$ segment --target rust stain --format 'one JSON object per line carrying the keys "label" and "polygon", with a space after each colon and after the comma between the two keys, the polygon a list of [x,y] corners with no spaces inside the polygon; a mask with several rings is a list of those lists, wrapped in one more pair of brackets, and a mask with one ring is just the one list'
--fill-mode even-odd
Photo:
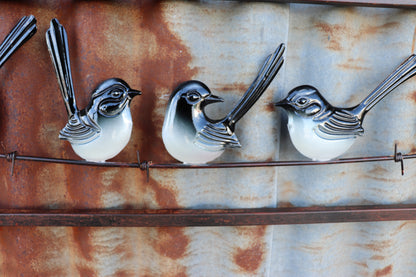
{"label": "rust stain", "polygon": [[381,166],[377,165],[376,165],[374,166],[373,166],[371,170],[368,171],[369,174],[380,175],[385,174],[390,172],[385,168]]}
{"label": "rust stain", "polygon": [[368,70],[371,68],[352,64],[340,64],[336,66],[341,69],[354,70]]}
{"label": "rust stain", "polygon": [[[92,259],[92,253],[94,252],[94,248],[91,244],[90,241],[90,237],[91,229],[89,228],[72,228],[73,232],[73,239],[77,246],[77,248],[82,257],[84,257],[86,260],[91,261]],[[86,269],[81,269],[84,270],[88,270]]]}
{"label": "rust stain", "polygon": [[412,41],[412,48],[411,53],[414,53],[415,49],[416,37],[416,28],[415,28]]}
{"label": "rust stain", "polygon": [[77,266],[77,271],[78,269],[79,276],[96,276],[96,274],[94,270],[90,269],[85,267]]}
{"label": "rust stain", "polygon": [[258,239],[264,237],[267,227],[268,226],[249,226],[245,227],[238,227],[238,234],[240,235],[252,237],[252,239]]}
{"label": "rust stain", "polygon": [[358,244],[354,244],[354,246],[360,247],[372,250],[372,251],[381,252],[385,249],[391,246],[391,242],[389,241],[382,241],[380,242],[374,243]]}
{"label": "rust stain", "polygon": [[338,51],[342,49],[341,44],[338,40],[340,36],[341,37],[347,35],[348,30],[347,27],[340,24],[331,24],[320,21],[321,22],[317,22],[314,26],[322,32],[326,34],[329,41],[328,49]]}
{"label": "rust stain", "polygon": [[149,188],[153,190],[155,195],[155,199],[160,209],[161,208],[180,208],[180,207],[176,199],[177,192],[162,185],[150,177],[149,182],[147,185]]}
{"label": "rust stain", "polygon": [[174,260],[176,260],[185,256],[187,251],[188,246],[191,240],[186,236],[184,232],[184,228],[166,228],[157,228],[158,235],[155,239],[156,241],[151,245],[160,255],[168,257]]}
{"label": "rust stain", "polygon": [[305,251],[314,252],[320,252],[324,249],[323,248],[322,246],[312,246],[306,245],[301,248],[307,250]]}
{"label": "rust stain", "polygon": [[234,260],[235,264],[236,264],[245,271],[247,272],[254,273],[260,266],[263,260],[264,253],[264,249],[263,248],[260,244],[256,243],[252,247],[245,249],[238,248],[237,251],[234,256]]}
{"label": "rust stain", "polygon": [[373,256],[369,258],[372,260],[383,260],[386,258],[384,256],[378,255],[373,255]]}
{"label": "rust stain", "polygon": [[281,189],[280,196],[281,198],[285,199],[289,198],[289,197],[297,194],[298,192],[298,185],[291,181],[286,181],[281,184]]}
{"label": "rust stain", "polygon": [[2,256],[7,258],[3,264],[4,268],[2,269],[4,276],[16,276],[16,272],[23,276],[33,276],[47,270],[46,264],[43,264],[44,268],[40,266],[35,267],[35,263],[40,253],[47,252],[54,246],[49,245],[48,240],[34,227],[26,227],[24,228],[1,228],[0,237],[2,248]]}
{"label": "rust stain", "polygon": [[[180,272],[179,272],[170,276],[174,277],[186,277],[188,276],[185,270]],[[168,276],[170,275],[166,275],[164,276]]]}
{"label": "rust stain", "polygon": [[383,32],[388,29],[396,28],[401,24],[398,22],[388,22],[381,25],[371,25],[368,23],[362,25],[356,29],[347,25],[337,24],[332,24],[322,21],[317,21],[313,26],[325,35],[325,39],[327,42],[327,48],[334,51],[340,51],[344,49],[345,45],[344,40],[347,36],[349,40],[349,46],[354,45],[363,40],[363,37],[368,36],[375,35]]}
{"label": "rust stain", "polygon": [[276,108],[275,103],[271,102],[264,106],[266,111],[269,112],[275,112],[276,110]]}
{"label": "rust stain", "polygon": [[354,262],[354,264],[359,266],[362,267],[369,269],[368,268],[368,264],[365,262]]}
{"label": "rust stain", "polygon": [[392,274],[392,270],[393,266],[391,265],[389,265],[382,269],[378,270],[377,269],[374,275],[376,277],[378,277],[390,275]]}
{"label": "rust stain", "polygon": [[237,82],[233,83],[227,84],[226,85],[219,87],[214,88],[215,91],[224,92],[239,92],[243,93],[248,89],[248,85],[242,82]]}
{"label": "rust stain", "polygon": [[364,28],[360,29],[360,31],[362,34],[363,35],[371,35],[376,34],[382,32],[386,29],[398,28],[396,27],[400,26],[400,24],[399,22],[387,22],[383,24],[378,26],[368,25],[370,26],[365,26]]}
{"label": "rust stain", "polygon": [[416,103],[416,90],[414,91],[412,91],[412,92],[408,94],[410,99]]}
{"label": "rust stain", "polygon": [[278,205],[279,208],[294,207],[296,206],[292,203],[290,202],[281,201],[283,202],[279,202]]}

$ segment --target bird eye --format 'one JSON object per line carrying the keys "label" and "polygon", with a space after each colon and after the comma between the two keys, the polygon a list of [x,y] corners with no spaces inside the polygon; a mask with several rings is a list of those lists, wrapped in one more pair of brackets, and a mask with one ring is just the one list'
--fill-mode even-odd
{"label": "bird eye", "polygon": [[113,97],[119,97],[121,93],[120,91],[113,91],[112,94]]}
{"label": "bird eye", "polygon": [[200,98],[200,97],[199,93],[195,92],[190,92],[189,94],[188,92],[187,99],[191,102],[195,102],[199,100]]}
{"label": "bird eye", "polygon": [[301,98],[299,98],[296,102],[298,103],[296,104],[303,105],[306,103],[307,103],[307,99],[303,97]]}

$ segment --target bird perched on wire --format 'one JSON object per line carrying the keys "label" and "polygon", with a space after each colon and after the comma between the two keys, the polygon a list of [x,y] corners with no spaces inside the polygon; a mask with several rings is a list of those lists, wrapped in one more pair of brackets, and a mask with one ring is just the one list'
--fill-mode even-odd
{"label": "bird perched on wire", "polygon": [[79,110],[76,104],[71,73],[66,30],[56,19],[53,19],[50,24],[50,28],[46,31],[46,39],[51,58],[55,69],[58,81],[69,119],[65,127],[60,131],[59,138],[70,142],[73,149],[79,156],[88,161],[102,162],[115,156],[126,146],[130,138],[132,130],[132,120],[130,110],[130,103],[133,97],[141,94],[141,92],[130,88],[126,82],[117,78],[112,78],[104,81],[92,92],[90,104],[84,110]]}
{"label": "bird perched on wire", "polygon": [[368,111],[393,90],[408,79],[416,74],[416,55],[412,55],[399,66],[359,104],[353,107],[347,108],[341,108],[335,107],[328,103],[315,87],[306,85],[300,86],[295,88],[289,92],[287,97],[275,105],[286,109],[288,116],[288,128],[291,140],[297,150],[305,156],[314,160],[323,161],[329,160],[341,155],[348,150],[358,136],[362,135],[364,132],[362,125],[363,120]]}
{"label": "bird perched on wire", "polygon": [[240,143],[234,132],[235,124],[242,118],[261,96],[270,84],[281,67],[283,63],[283,55],[285,47],[282,43],[266,60],[254,81],[234,108],[229,113],[226,117],[220,120],[213,120],[206,115],[204,110],[207,105],[218,102],[222,102],[222,99],[212,94],[210,90],[204,83],[195,80],[184,82],[176,88],[169,99],[162,131],[162,136],[164,144],[168,152],[176,159],[182,162],[197,164],[206,163],[218,157],[222,154],[226,147],[241,147]]}
{"label": "bird perched on wire", "polygon": [[0,69],[7,60],[15,51],[35,34],[37,30],[35,17],[32,15],[22,17],[6,37],[0,46]]}

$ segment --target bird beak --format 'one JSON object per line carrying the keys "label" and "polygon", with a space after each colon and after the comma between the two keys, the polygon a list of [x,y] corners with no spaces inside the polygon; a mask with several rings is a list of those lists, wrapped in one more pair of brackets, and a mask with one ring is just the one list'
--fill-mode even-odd
{"label": "bird beak", "polygon": [[224,102],[224,99],[214,95],[210,95],[204,99],[205,103],[208,104],[220,102]]}
{"label": "bird beak", "polygon": [[280,101],[276,103],[275,102],[275,106],[285,108],[289,107],[290,105],[289,101],[286,99],[284,99]]}
{"label": "bird beak", "polygon": [[129,90],[128,93],[128,97],[131,99],[136,96],[141,95],[141,91],[133,90]]}

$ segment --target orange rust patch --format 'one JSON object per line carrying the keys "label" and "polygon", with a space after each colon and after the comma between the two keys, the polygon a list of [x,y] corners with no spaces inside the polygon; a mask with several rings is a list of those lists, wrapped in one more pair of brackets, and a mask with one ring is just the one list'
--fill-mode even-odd
{"label": "orange rust patch", "polygon": [[416,91],[414,91],[410,93],[409,96],[412,101],[416,102]]}
{"label": "orange rust patch", "polygon": [[245,271],[253,273],[254,272],[259,268],[262,262],[264,254],[264,250],[260,244],[257,243],[251,247],[247,249],[244,249],[238,248],[237,252],[234,256],[234,262]]}
{"label": "orange rust patch", "polygon": [[276,109],[275,103],[267,103],[269,104],[265,105],[265,110],[269,112],[273,112],[277,110]]}
{"label": "orange rust patch", "polygon": [[340,64],[336,66],[338,67],[338,68],[350,70],[368,70],[371,68],[365,67],[364,67],[352,64]]}
{"label": "orange rust patch", "polygon": [[392,274],[392,270],[393,266],[391,265],[388,266],[382,269],[378,270],[376,270],[375,275],[376,277],[387,276],[385,275],[390,275]]}
{"label": "orange rust patch", "polygon": [[342,49],[341,44],[339,41],[339,39],[347,34],[347,27],[344,26],[339,24],[330,24],[323,22],[319,22],[315,24],[315,27],[328,36],[329,36],[329,42],[328,49],[339,51]]}
{"label": "orange rust patch", "polygon": [[378,26],[367,26],[361,29],[360,28],[360,33],[364,35],[372,35],[380,32],[384,30],[385,29],[389,29],[398,27],[401,24],[398,22],[388,22]]}
{"label": "orange rust patch", "polygon": [[340,51],[345,48],[343,40],[348,37],[350,44],[353,45],[363,40],[363,36],[369,36],[381,33],[387,29],[395,28],[401,24],[398,22],[388,22],[378,26],[370,25],[364,25],[357,29],[354,29],[348,26],[339,24],[331,24],[321,21],[315,23],[314,27],[326,35],[326,40],[328,40],[327,48],[336,51]]}
{"label": "orange rust patch", "polygon": [[[7,227],[9,228],[1,228],[0,238],[2,249],[2,256],[7,258],[3,264],[2,273],[5,276],[16,276],[16,272],[23,276],[37,276],[41,271],[44,272],[48,270],[46,262],[35,267],[35,263],[39,261],[39,257],[41,253],[46,253],[51,250],[54,246],[49,243],[47,237],[46,239],[36,227],[19,227],[13,228]],[[56,275],[62,275],[63,271]]]}
{"label": "orange rust patch", "polygon": [[78,267],[76,267],[79,274],[79,276],[96,276],[96,273],[91,269],[84,267],[76,266]]}
{"label": "orange rust patch", "polygon": [[239,235],[243,235],[252,237],[254,239],[258,239],[264,237],[267,227],[268,226],[248,226],[244,227],[244,226],[242,227],[238,227],[238,231]]}
{"label": "orange rust patch", "polygon": [[[198,70],[189,66],[192,58],[189,50],[170,28],[164,17],[163,4],[158,1],[135,1],[111,2],[86,1],[76,2],[68,1],[58,4],[17,4],[10,0],[6,4],[0,3],[3,18],[0,39],[13,27],[21,14],[34,14],[38,21],[38,33],[17,51],[0,70],[0,119],[0,143],[2,152],[18,151],[18,153],[27,155],[79,159],[68,142],[60,141],[58,137],[59,130],[65,125],[67,118],[53,67],[45,44],[44,35],[51,18],[57,17],[67,30],[76,99],[79,108],[84,108],[90,99],[91,91],[102,81],[111,77],[119,77],[126,80],[132,88],[143,90],[143,95],[132,101],[132,114],[134,122],[132,137],[128,145],[114,160],[121,161],[136,161],[136,150],[140,150],[141,160],[153,160],[157,162],[174,161],[165,150],[160,136],[163,122],[163,116],[160,111],[167,100],[159,97],[175,87],[178,83],[192,78]],[[121,196],[119,203],[137,206],[138,197],[126,198],[127,188],[136,174],[124,169],[115,169],[111,185],[103,186],[102,181],[106,169],[64,165],[62,170],[55,170],[47,164],[17,161],[15,170],[16,174],[13,178],[8,177],[10,166],[1,166],[0,176],[7,176],[0,186],[3,193],[0,197],[0,207],[44,207],[54,202],[56,208],[104,208],[103,198],[109,191]],[[155,183],[152,187],[155,191],[160,206],[172,207],[177,205],[174,192]],[[51,192],[46,196],[38,192],[44,190],[39,188],[40,173],[50,168],[49,178],[61,183],[55,186],[51,185],[46,188]],[[144,177],[137,182],[138,187],[146,186]],[[68,193],[64,197],[60,193],[65,186]],[[62,196],[60,199],[50,199],[54,195]]]}
{"label": "orange rust patch", "polygon": [[187,277],[186,271],[181,271],[183,272],[180,272],[173,276],[176,277]]}
{"label": "orange rust patch", "polygon": [[185,256],[190,240],[184,233],[184,228],[167,228],[161,227],[163,228],[157,228],[158,234],[156,240],[157,240],[153,245],[153,247],[160,255],[168,257],[174,260],[178,259]]}
{"label": "orange rust patch", "polygon": [[240,82],[234,82],[236,83],[228,84],[227,84],[221,87],[217,88],[215,88],[216,91],[223,92],[239,92],[243,93],[248,89],[248,85],[244,83]]}
{"label": "orange rust patch", "polygon": [[369,259],[376,260],[384,260],[384,256],[378,255],[374,255]]}
{"label": "orange rust patch", "polygon": [[146,185],[151,188],[154,191],[155,195],[155,199],[158,204],[160,208],[179,208],[179,205],[176,199],[176,196],[177,192],[165,187],[164,187],[152,178],[150,176],[149,181],[150,182]]}
{"label": "orange rust patch", "polygon": [[279,208],[294,207],[296,206],[294,205],[290,202],[279,202],[278,205]]}
{"label": "orange rust patch", "polygon": [[[86,260],[91,261],[92,259],[92,254],[91,254],[94,250],[93,246],[91,245],[90,240],[89,234],[91,233],[91,229],[89,228],[73,228],[73,235],[74,241],[78,247],[76,248],[80,251],[79,252]],[[83,272],[84,271],[89,269],[83,268]],[[84,276],[89,276],[87,275],[81,275]]]}

